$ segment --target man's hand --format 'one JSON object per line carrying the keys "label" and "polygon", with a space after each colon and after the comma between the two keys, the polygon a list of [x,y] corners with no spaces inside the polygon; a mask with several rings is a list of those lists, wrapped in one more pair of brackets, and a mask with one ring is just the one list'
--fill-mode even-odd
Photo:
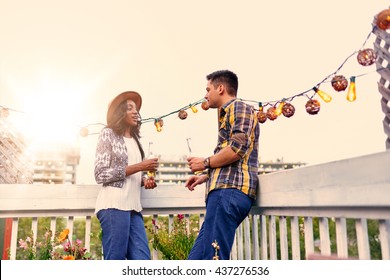
{"label": "man's hand", "polygon": [[185,184],[185,188],[186,187],[191,191],[193,191],[197,185],[201,184],[207,181],[208,177],[207,175],[195,176],[197,175],[191,175],[187,180]]}
{"label": "man's hand", "polygon": [[198,171],[203,171],[205,169],[204,162],[205,159],[201,157],[188,157],[187,159],[188,165],[192,172],[194,173]]}

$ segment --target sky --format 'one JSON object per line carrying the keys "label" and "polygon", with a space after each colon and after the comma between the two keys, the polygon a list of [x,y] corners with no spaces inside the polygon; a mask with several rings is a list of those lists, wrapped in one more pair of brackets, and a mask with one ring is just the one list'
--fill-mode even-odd
{"label": "sky", "polygon": [[[217,117],[215,109],[203,110],[199,106],[196,114],[189,110],[187,119],[183,120],[171,113],[202,99],[206,92],[206,75],[216,70],[228,69],[236,73],[239,79],[238,97],[255,105],[289,98],[311,89],[339,67],[347,57],[362,48],[373,48],[374,34],[364,43],[372,28],[374,16],[389,6],[389,2],[379,0],[313,1],[307,0],[259,1],[253,0],[239,1],[223,0],[209,1],[151,0],[147,1],[123,0],[98,1],[0,0],[0,106],[12,109],[9,119],[21,131],[38,143],[62,143],[76,141],[80,149],[80,162],[77,175],[77,184],[95,184],[93,172],[97,135],[105,121],[108,104],[119,93],[129,90],[139,91],[143,98],[141,114],[144,119],[164,116],[163,132],[157,132],[152,122],[144,122],[141,129],[143,149],[166,158],[180,158],[189,154],[187,138],[191,144],[192,155],[207,156],[212,154],[217,141]],[[291,101],[297,111],[292,118],[280,117],[274,121],[269,120],[260,126],[260,161],[302,162],[311,165],[351,158],[384,151],[386,138],[383,128],[383,116],[377,84],[380,77],[374,65],[365,67],[358,64],[355,54],[346,62],[338,73],[347,77],[356,76],[357,100],[349,103],[345,98],[346,92],[335,92],[328,81],[319,87],[334,98],[329,104],[320,100],[322,110],[316,115],[310,115],[305,111],[306,96],[298,96]],[[87,125],[91,135],[79,138],[79,129]]]}

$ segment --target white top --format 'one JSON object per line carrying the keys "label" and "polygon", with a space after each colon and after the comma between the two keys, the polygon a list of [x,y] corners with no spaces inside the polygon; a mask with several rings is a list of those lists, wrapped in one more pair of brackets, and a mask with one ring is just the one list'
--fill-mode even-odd
{"label": "white top", "polygon": [[[100,190],[97,198],[95,210],[95,214],[102,209],[114,208],[116,209],[129,211],[130,210],[134,210],[138,212],[142,211],[142,207],[140,198],[141,194],[141,183],[142,175],[140,171],[136,173],[128,176],[127,175],[125,183],[122,188],[113,187],[109,186],[103,187]],[[141,162],[142,159],[137,143],[134,138],[128,138],[124,137],[125,142],[128,153],[128,164],[130,165]]]}

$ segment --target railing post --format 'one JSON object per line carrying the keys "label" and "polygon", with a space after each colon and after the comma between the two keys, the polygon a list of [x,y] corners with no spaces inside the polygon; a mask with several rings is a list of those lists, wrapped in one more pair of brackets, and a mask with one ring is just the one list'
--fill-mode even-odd
{"label": "railing post", "polygon": [[250,240],[251,236],[250,231],[250,225],[249,216],[243,221],[244,225],[244,233],[245,255],[245,259],[247,260],[251,260],[251,244]]}
{"label": "railing post", "polygon": [[260,221],[261,239],[261,259],[264,260],[268,260],[268,251],[267,232],[267,223],[266,216],[261,214],[260,219],[261,217]]}
{"label": "railing post", "polygon": [[16,253],[18,241],[17,242],[18,227],[18,223],[19,219],[17,218],[13,218],[12,221],[12,231],[11,238],[10,255],[10,260],[15,260],[16,258]]}
{"label": "railing post", "polygon": [[269,239],[270,255],[270,259],[272,260],[276,260],[277,258],[277,245],[276,226],[276,217],[273,215],[272,214],[269,218]]}
{"label": "railing post", "polygon": [[368,235],[367,219],[357,219],[356,222],[356,229],[357,239],[358,249],[359,259],[362,260],[370,260],[370,251]]}
{"label": "railing post", "polygon": [[291,219],[291,234],[292,254],[292,259],[295,260],[300,260],[300,236],[299,219],[297,216],[293,216]]}
{"label": "railing post", "polygon": [[91,216],[86,216],[86,223],[85,230],[86,228],[85,235],[85,248],[88,250],[86,251],[90,251],[90,246],[91,234],[92,218]]}
{"label": "railing post", "polygon": [[321,254],[324,255],[331,255],[330,241],[329,232],[329,227],[328,218],[326,217],[320,217],[319,220],[320,240],[320,246]]}
{"label": "railing post", "polygon": [[379,221],[380,239],[381,249],[382,255],[382,259],[385,260],[390,260],[390,220],[381,220]]}
{"label": "railing post", "polygon": [[252,226],[252,240],[253,254],[253,258],[254,260],[258,260],[260,259],[259,246],[259,236],[258,232],[259,232],[258,220],[258,216],[257,214],[253,214],[252,216],[251,214]]}
{"label": "railing post", "polygon": [[340,258],[348,258],[348,247],[347,232],[346,219],[344,218],[336,218],[336,234],[337,252],[337,256]]}
{"label": "railing post", "polygon": [[313,253],[314,253],[314,247],[313,228],[313,224],[312,217],[305,217],[304,220],[304,230],[305,248],[306,258]]}
{"label": "railing post", "polygon": [[288,237],[287,228],[287,220],[286,216],[280,216],[279,219],[279,230],[280,248],[281,260],[288,260],[288,242],[287,235]]}

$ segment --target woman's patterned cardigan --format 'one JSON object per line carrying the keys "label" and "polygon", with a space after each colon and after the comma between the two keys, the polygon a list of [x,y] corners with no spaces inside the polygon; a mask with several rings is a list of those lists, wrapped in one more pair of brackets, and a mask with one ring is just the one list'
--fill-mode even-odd
{"label": "woman's patterned cardigan", "polygon": [[110,186],[115,187],[122,188],[124,184],[126,175],[125,170],[128,163],[128,158],[127,149],[123,137],[116,134],[114,132],[111,128],[106,128],[102,129],[98,138],[96,152],[94,173],[96,182],[99,184],[103,184],[103,186]]}

